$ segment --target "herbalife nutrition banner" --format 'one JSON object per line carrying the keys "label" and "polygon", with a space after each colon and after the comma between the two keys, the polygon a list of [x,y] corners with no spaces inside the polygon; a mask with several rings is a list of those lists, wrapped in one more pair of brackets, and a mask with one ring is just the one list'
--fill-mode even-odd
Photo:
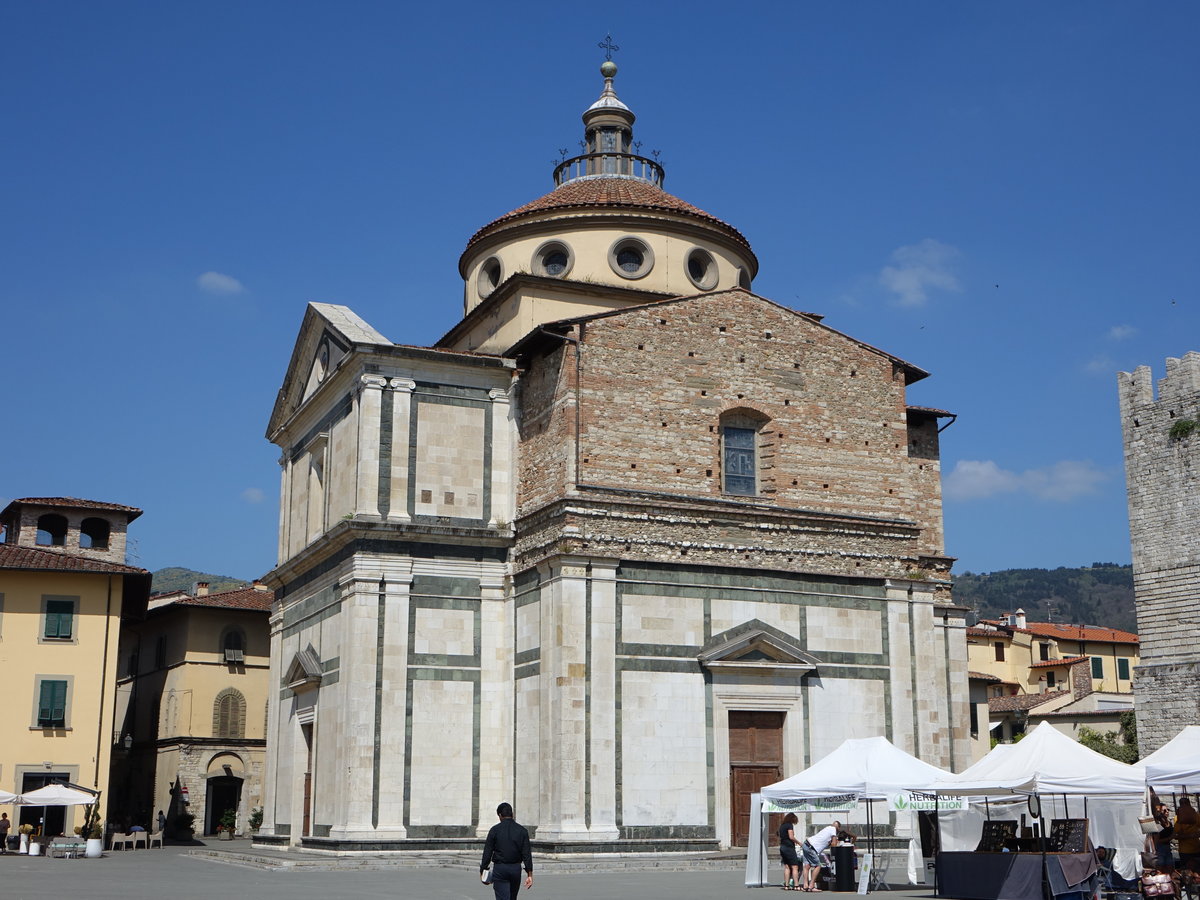
{"label": "herbalife nutrition banner", "polygon": [[966,797],[954,796],[939,796],[933,793],[914,791],[903,791],[888,795],[888,811],[941,811],[964,810],[968,808],[968,802]]}
{"label": "herbalife nutrition banner", "polygon": [[858,795],[853,793],[833,796],[816,798],[774,799],[762,798],[762,811],[770,813],[817,813],[855,810],[858,805]]}

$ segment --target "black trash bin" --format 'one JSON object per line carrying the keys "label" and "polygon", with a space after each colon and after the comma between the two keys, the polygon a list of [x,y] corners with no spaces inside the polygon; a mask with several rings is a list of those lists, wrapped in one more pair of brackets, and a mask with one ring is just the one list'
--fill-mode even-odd
{"label": "black trash bin", "polygon": [[839,892],[855,892],[857,888],[855,881],[855,849],[851,846],[837,846],[832,849],[832,856],[835,866],[835,876],[833,890]]}

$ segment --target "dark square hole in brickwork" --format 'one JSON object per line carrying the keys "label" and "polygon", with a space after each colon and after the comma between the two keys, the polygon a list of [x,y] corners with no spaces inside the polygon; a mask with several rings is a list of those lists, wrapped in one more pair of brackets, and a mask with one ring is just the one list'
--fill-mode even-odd
{"label": "dark square hole in brickwork", "polygon": [[793,367],[794,369],[798,369],[800,368],[800,364],[798,363],[793,363]]}
{"label": "dark square hole in brickwork", "polygon": [[855,370],[851,370],[850,373],[850,377],[856,377],[856,372]]}
{"label": "dark square hole in brickwork", "polygon": [[709,432],[711,433],[715,431],[715,426],[711,425],[708,428]]}
{"label": "dark square hole in brickwork", "polygon": [[432,502],[432,490],[421,490],[421,503],[428,503]]}
{"label": "dark square hole in brickwork", "polygon": [[744,394],[740,393],[737,394],[737,399],[739,399],[739,400],[744,398]]}
{"label": "dark square hole in brickwork", "polygon": [[745,357],[744,355],[740,355],[738,359],[739,364],[740,363],[744,363],[745,361]]}
{"label": "dark square hole in brickwork", "polygon": [[639,351],[644,350],[644,344],[638,344],[638,346],[637,348]]}
{"label": "dark square hole in brickwork", "polygon": [[586,456],[583,460],[584,463],[588,463],[590,461],[588,457],[587,459]]}
{"label": "dark square hole in brickwork", "polygon": [[719,326],[718,329],[719,333],[725,333],[726,331],[726,326]]}
{"label": "dark square hole in brickwork", "polygon": [[688,354],[689,357],[694,357],[695,355],[694,351],[689,351]]}
{"label": "dark square hole in brickwork", "polygon": [[798,486],[798,480],[794,479],[793,478],[792,485],[793,486]]}
{"label": "dark square hole in brickwork", "polygon": [[832,440],[828,437],[826,437],[825,440],[826,443],[830,443],[831,441]]}
{"label": "dark square hole in brickwork", "polygon": [[676,474],[681,474],[682,472],[681,468],[676,468],[675,471]]}
{"label": "dark square hole in brickwork", "polygon": [[700,392],[701,396],[707,396],[707,391],[705,390],[703,390]]}
{"label": "dark square hole in brickwork", "polygon": [[706,471],[706,477],[712,477],[713,471],[714,470],[708,469]]}
{"label": "dark square hole in brickwork", "polygon": [[784,405],[786,406],[790,406],[790,401],[789,399],[785,399],[784,401]]}
{"label": "dark square hole in brickwork", "polygon": [[659,318],[658,323],[661,325],[665,325],[667,324],[667,320],[663,318]]}
{"label": "dark square hole in brickwork", "polygon": [[828,489],[829,488],[829,484],[828,483],[824,483],[823,486],[824,489]]}
{"label": "dark square hole in brickwork", "polygon": [[865,441],[864,444],[865,446],[869,446],[869,440],[867,441]]}
{"label": "dark square hole in brickwork", "polygon": [[770,331],[765,331],[764,334],[765,338],[770,339],[773,337],[773,333]]}
{"label": "dark square hole in brickwork", "polygon": [[667,427],[667,424],[664,420],[662,423],[661,421],[661,427]]}
{"label": "dark square hole in brickwork", "polygon": [[631,463],[630,466],[631,469],[635,469],[637,468],[637,464],[635,463]]}

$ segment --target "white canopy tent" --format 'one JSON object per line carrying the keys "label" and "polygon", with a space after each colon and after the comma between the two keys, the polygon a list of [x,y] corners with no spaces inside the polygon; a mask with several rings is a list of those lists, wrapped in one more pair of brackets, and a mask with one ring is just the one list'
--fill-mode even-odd
{"label": "white canopy tent", "polygon": [[1142,799],[1145,789],[1145,775],[1141,770],[1093,751],[1057,730],[1049,722],[1042,722],[1016,744],[999,746],[961,774],[946,776],[929,787],[940,794],[989,797],[1022,794],[1064,794],[1071,796],[1126,798]]}
{"label": "white canopy tent", "polygon": [[[835,750],[808,768],[784,780],[762,788],[760,797],[778,809],[796,806],[798,812],[812,812],[814,806],[820,808],[823,814],[856,808],[860,800],[867,801],[869,823],[871,803],[908,790],[923,790],[931,783],[951,776],[946,772],[920,760],[895,746],[883,736],[846,740]],[[755,857],[766,858],[766,836],[763,830],[764,818],[757,803],[752,803],[750,846],[748,854],[747,883],[751,883],[752,871],[761,872],[766,869]]]}
{"label": "white canopy tent", "polygon": [[97,800],[97,794],[59,784],[50,784],[41,788],[19,795],[16,802],[20,805],[37,806],[56,806],[89,805],[94,804]]}
{"label": "white canopy tent", "polygon": [[893,745],[885,737],[879,737],[846,740],[834,751],[802,772],[762,789],[762,797],[774,801],[800,801],[808,799],[823,799],[853,794],[857,799],[878,800],[908,789],[923,790],[933,783],[954,776],[920,760]]}
{"label": "white canopy tent", "polygon": [[1134,765],[1145,772],[1146,783],[1151,787],[1167,789],[1192,788],[1200,787],[1200,725],[1185,726],[1176,737]]}
{"label": "white canopy tent", "polygon": [[[965,771],[937,782],[929,789],[943,795],[982,797],[1011,801],[983,814],[1002,819],[1018,819],[1024,806],[1023,798],[1033,795],[1039,796],[1042,818],[1088,818],[1091,843],[1115,849],[1114,868],[1126,878],[1136,877],[1142,837],[1137,818],[1144,804],[1145,774],[1141,769],[1112,759],[1087,748],[1044,721],[1014,745],[1000,745]],[[970,850],[978,839],[981,809],[939,815],[942,848],[946,850]]]}
{"label": "white canopy tent", "polygon": [[0,789],[0,805],[14,804],[17,800],[17,795],[8,792]]}

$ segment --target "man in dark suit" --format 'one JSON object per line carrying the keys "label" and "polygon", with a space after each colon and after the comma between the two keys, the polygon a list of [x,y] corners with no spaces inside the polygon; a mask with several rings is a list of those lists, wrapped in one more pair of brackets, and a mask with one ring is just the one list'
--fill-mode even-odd
{"label": "man in dark suit", "polygon": [[505,801],[497,806],[498,823],[491,828],[487,837],[480,868],[481,876],[489,865],[493,865],[492,882],[496,900],[516,900],[521,886],[521,870],[523,865],[525,873],[524,885],[531,890],[533,882],[533,868],[529,835],[527,830],[513,819],[513,807]]}

